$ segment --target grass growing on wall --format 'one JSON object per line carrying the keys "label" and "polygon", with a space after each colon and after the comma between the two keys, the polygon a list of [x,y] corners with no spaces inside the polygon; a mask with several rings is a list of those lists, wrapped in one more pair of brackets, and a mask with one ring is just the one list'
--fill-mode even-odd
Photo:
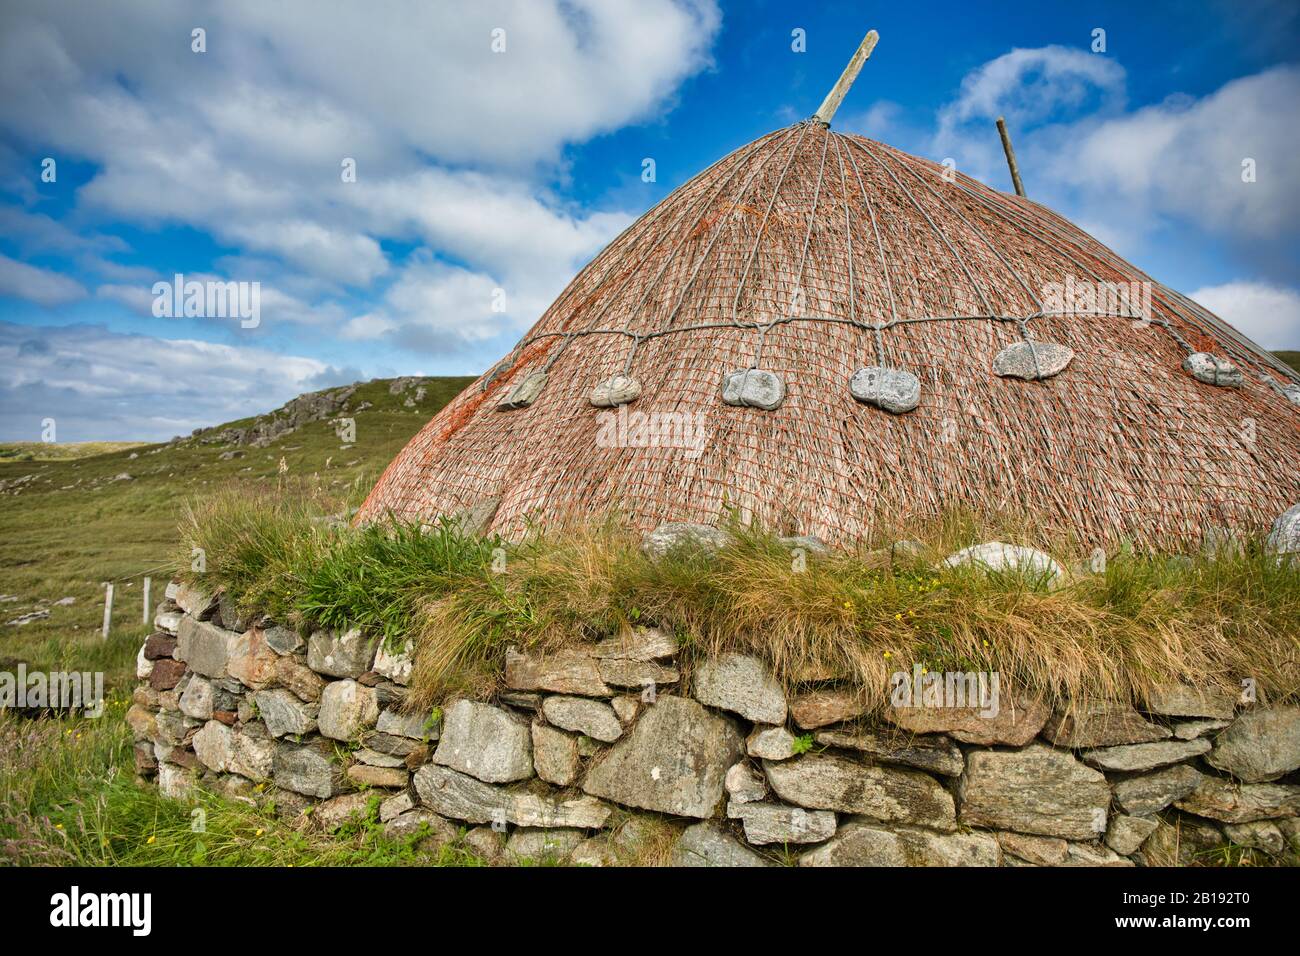
{"label": "grass growing on wall", "polygon": [[[1249,677],[1265,700],[1294,698],[1300,690],[1300,658],[1293,622],[1300,619],[1300,573],[1252,541],[1215,559],[1122,553],[1111,558],[1104,574],[1083,573],[1068,541],[1036,541],[1029,525],[995,527],[963,514],[896,532],[921,541],[921,553],[913,560],[892,560],[882,541],[865,543],[859,552],[797,558],[771,534],[732,525],[733,544],[712,556],[689,548],[657,560],[642,554],[639,537],[614,520],[529,537],[518,545],[462,535],[448,522],[427,529],[404,523],[358,529],[324,527],[304,505],[242,494],[214,495],[186,516],[184,549],[203,547],[208,571],[191,577],[208,590],[223,586],[246,610],[303,628],[359,626],[392,639],[409,636],[418,643],[412,702],[425,709],[452,691],[487,690],[498,678],[506,646],[556,646],[591,640],[645,622],[670,629],[690,652],[748,651],[765,658],[792,690],[805,669],[837,672],[874,707],[886,704],[891,674],[919,664],[930,670],[998,671],[1002,679],[1048,697],[1140,697],[1153,682],[1183,681],[1235,690]],[[1073,570],[1067,585],[1052,591],[1021,576],[937,567],[937,561],[957,548],[997,536],[1046,548]]]}

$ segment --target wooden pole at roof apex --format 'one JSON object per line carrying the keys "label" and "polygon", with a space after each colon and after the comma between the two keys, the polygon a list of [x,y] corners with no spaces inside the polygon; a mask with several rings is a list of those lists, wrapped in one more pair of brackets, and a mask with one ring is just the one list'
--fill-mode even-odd
{"label": "wooden pole at roof apex", "polygon": [[812,118],[813,121],[828,126],[841,103],[880,38],[876,30],[871,30],[866,35],[834,86],[827,95],[819,108]]}
{"label": "wooden pole at roof apex", "polygon": [[1015,191],[1018,196],[1025,197],[1025,191],[1020,176],[1017,163],[1004,118],[999,116],[996,122],[1010,171]]}

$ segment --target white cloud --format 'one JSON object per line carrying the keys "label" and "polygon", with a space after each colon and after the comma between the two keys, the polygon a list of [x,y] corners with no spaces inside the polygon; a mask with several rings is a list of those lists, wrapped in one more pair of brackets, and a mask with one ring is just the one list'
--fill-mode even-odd
{"label": "white cloud", "polygon": [[49,307],[67,304],[87,296],[85,288],[77,281],[54,271],[33,266],[0,254],[0,295],[11,296]]}
{"label": "white cloud", "polygon": [[[935,158],[952,156],[961,171],[1006,190],[1011,186],[994,119],[1006,115],[1029,197],[1073,217],[1082,227],[1125,256],[1138,257],[1155,238],[1192,227],[1224,243],[1228,254],[1249,258],[1252,268],[1283,276],[1287,257],[1259,242],[1294,239],[1300,230],[1300,168],[1293,160],[1300,151],[1300,125],[1293,121],[1294,103],[1300,100],[1300,68],[1287,65],[1237,79],[1199,98],[1177,93],[1154,105],[1128,110],[1125,69],[1109,56],[1051,46],[1033,50],[1014,50],[970,71],[953,100],[936,112],[935,132],[923,149]],[[1255,182],[1242,181],[1242,161],[1254,160]]]}
{"label": "white cloud", "polygon": [[[1124,116],[1112,117],[1056,136],[1055,161],[1044,164],[1048,179],[1071,186],[1117,210],[1125,210],[1129,221],[1155,216],[1190,222],[1215,233],[1243,239],[1265,239],[1295,233],[1300,215],[1300,169],[1294,159],[1300,151],[1300,125],[1294,122],[1295,103],[1300,100],[1300,68],[1281,67],[1230,82],[1200,100],[1179,95]],[[1247,159],[1254,160],[1255,182],[1243,182],[1243,163]]]}
{"label": "white cloud", "polygon": [[527,285],[518,289],[507,287],[487,274],[433,260],[429,256],[417,253],[388,290],[378,308],[350,320],[340,334],[348,341],[385,340],[403,349],[429,353],[451,350],[459,351],[504,333],[520,333],[560,290]]}
{"label": "white cloud", "polygon": [[262,349],[113,333],[99,326],[33,327],[0,322],[0,438],[34,440],[40,436],[42,418],[55,418],[60,441],[95,439],[163,439],[201,427],[267,411],[304,391],[326,386],[334,376],[329,366],[314,359],[273,354]]}
{"label": "white cloud", "polygon": [[[534,175],[552,169],[564,146],[657,112],[684,78],[704,67],[721,18],[712,0],[502,0],[494,3],[405,5],[399,17],[376,7],[347,2],[275,3],[241,0],[216,7],[194,3],[103,6],[64,2],[0,7],[0,126],[101,167],[78,197],[89,208],[133,222],[187,224],[208,231],[221,242],[278,257],[288,266],[341,286],[365,288],[388,268],[380,243],[390,226],[414,230],[418,238],[467,248],[479,263],[501,273],[506,258],[522,254],[521,268],[567,269],[609,230],[603,218],[569,214],[531,197]],[[190,52],[190,30],[196,22],[207,26],[208,53]],[[358,183],[340,182],[342,158],[357,160]],[[497,26],[506,30],[506,52],[493,54],[489,43]],[[447,171],[465,163],[481,170],[474,176]],[[502,197],[478,220],[474,206]],[[366,208],[372,195],[384,208]]]}
{"label": "white cloud", "polygon": [[1192,292],[1190,297],[1215,313],[1252,339],[1270,350],[1300,350],[1300,293],[1296,289],[1249,281],[1235,281],[1220,285],[1203,287]]}

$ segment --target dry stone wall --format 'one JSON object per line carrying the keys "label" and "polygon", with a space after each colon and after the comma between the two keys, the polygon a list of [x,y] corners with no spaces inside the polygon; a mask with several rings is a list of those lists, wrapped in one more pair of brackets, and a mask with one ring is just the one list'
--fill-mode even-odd
{"label": "dry stone wall", "polygon": [[1055,708],[1025,697],[1004,699],[995,716],[969,708],[897,708],[868,721],[856,696],[828,682],[789,698],[763,662],[738,654],[694,663],[688,688],[673,637],[652,627],[559,652],[510,651],[502,691],[492,701],[452,700],[430,715],[405,711],[411,648],[388,649],[357,631],[300,634],[266,620],[242,622],[229,602],[173,582],[138,657],[139,686],[129,713],[138,771],[178,800],[205,786],[238,801],[275,800],[276,809],[329,830],[364,810],[377,793],[386,833],[462,845],[495,863],[548,858],[593,866],[643,862],[649,822],[675,831],[668,861],[681,866],[766,866],[794,860],[805,866],[1130,866],[1211,863],[1230,845],[1249,847],[1277,861],[1295,863],[1300,835],[1300,706],[1245,705],[1225,694],[1181,686],[1162,688],[1139,708],[1086,700]]}

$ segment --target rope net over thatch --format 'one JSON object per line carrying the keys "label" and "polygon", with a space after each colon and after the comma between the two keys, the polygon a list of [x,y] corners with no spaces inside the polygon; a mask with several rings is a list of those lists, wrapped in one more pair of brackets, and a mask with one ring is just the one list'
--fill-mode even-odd
{"label": "rope net over thatch", "polygon": [[1199,541],[1208,527],[1257,528],[1300,499],[1300,388],[1286,366],[1194,302],[1158,284],[1057,214],[1029,200],[1001,193],[942,166],[809,120],[769,134],[718,161],[647,212],[585,267],[512,352],[435,417],[392,462],[360,511],[359,521],[393,514],[419,519],[486,506],[491,529],[514,536],[531,520],[547,524],[614,510],[647,529],[669,520],[713,522],[726,507],[775,528],[847,543],[890,521],[963,507],[982,512],[1019,511],[1098,541],[1128,537],[1141,544]]}

